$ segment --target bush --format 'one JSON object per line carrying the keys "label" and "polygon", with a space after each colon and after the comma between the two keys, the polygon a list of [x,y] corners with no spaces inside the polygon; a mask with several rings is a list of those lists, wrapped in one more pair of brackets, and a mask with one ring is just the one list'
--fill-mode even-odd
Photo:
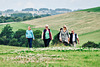
{"label": "bush", "polygon": [[33,47],[44,47],[45,46],[43,40],[41,39],[37,39],[33,41]]}
{"label": "bush", "polygon": [[37,30],[33,32],[36,39],[42,38],[41,37],[42,31],[38,30]]}
{"label": "bush", "polygon": [[88,42],[82,45],[82,47],[94,48],[100,48],[100,42],[99,44],[93,43],[95,42],[88,41]]}
{"label": "bush", "polygon": [[10,40],[9,45],[12,46],[20,46],[17,40],[18,39],[12,38],[14,39]]}
{"label": "bush", "polygon": [[26,30],[20,29],[18,29],[14,34],[14,38],[18,39],[18,41],[20,41],[20,37],[24,35],[25,37]]}
{"label": "bush", "polygon": [[6,36],[2,36],[1,39],[2,41],[3,39],[2,44],[4,45],[8,45],[8,44],[10,40],[10,38],[9,40]]}
{"label": "bush", "polygon": [[[26,30],[21,29],[17,30],[13,35],[12,27],[9,26],[11,25],[6,25],[3,29],[0,35],[0,44],[14,46],[26,47],[30,46],[28,44],[28,40],[27,40],[25,35],[26,31]],[[44,43],[42,39],[41,40],[41,36],[42,32],[40,30],[36,30],[35,32],[34,30],[35,40],[33,42],[33,47],[44,47]]]}
{"label": "bush", "polygon": [[23,47],[28,47],[28,40],[27,40],[25,35],[24,35],[20,37],[20,46]]}
{"label": "bush", "polygon": [[0,45],[3,44],[4,44],[4,42],[3,38],[0,38]]}
{"label": "bush", "polygon": [[53,46],[55,44],[59,44],[60,43],[59,36],[60,33],[59,33],[55,35],[52,41]]}
{"label": "bush", "polygon": [[2,30],[0,36],[3,37],[1,36],[6,36],[8,38],[12,38],[13,34],[12,28],[8,23]]}

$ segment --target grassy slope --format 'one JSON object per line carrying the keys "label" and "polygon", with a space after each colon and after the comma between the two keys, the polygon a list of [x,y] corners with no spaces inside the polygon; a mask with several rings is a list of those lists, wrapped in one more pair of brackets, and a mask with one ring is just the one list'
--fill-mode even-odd
{"label": "grassy slope", "polygon": [[92,41],[96,43],[100,43],[100,30],[96,30],[96,31],[91,32],[79,35],[80,42],[80,46],[89,41]]}
{"label": "grassy slope", "polygon": [[100,28],[100,12],[87,12],[81,11],[79,12],[74,12],[62,14],[48,17],[37,19],[29,21],[26,21],[22,23],[30,24],[35,26],[35,28],[44,28],[45,24],[48,24],[49,25],[51,29],[55,30],[59,30],[59,28],[61,28],[65,23],[69,29],[69,32],[72,28],[73,29],[78,33],[81,34],[91,32],[97,30],[99,30]]}
{"label": "grassy slope", "polygon": [[96,7],[94,8],[93,8],[81,10],[82,11],[94,12],[100,12],[100,7]]}
{"label": "grassy slope", "polygon": [[[17,31],[19,29],[25,29],[26,30],[28,28],[29,24],[26,24],[18,22],[19,23],[12,23],[10,24],[12,28],[13,26],[13,31]],[[0,25],[0,32],[1,32],[3,27],[7,25]],[[29,25],[32,27],[34,25]]]}
{"label": "grassy slope", "polygon": [[[6,46],[0,45],[0,67],[36,67],[34,66],[39,67],[99,67],[100,63],[100,62],[97,61],[100,61],[100,50],[85,50],[81,51],[73,50],[58,50],[60,49],[56,50],[57,49],[53,50],[41,50],[44,48],[32,48],[36,50],[33,51],[25,49],[27,48],[16,47]],[[54,48],[50,48],[48,49],[52,49]],[[46,49],[45,47],[44,49]]]}

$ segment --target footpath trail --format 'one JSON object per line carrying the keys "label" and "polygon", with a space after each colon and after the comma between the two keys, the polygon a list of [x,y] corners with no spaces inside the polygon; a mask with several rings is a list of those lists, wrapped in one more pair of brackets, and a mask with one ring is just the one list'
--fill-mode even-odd
{"label": "footpath trail", "polygon": [[6,23],[0,23],[0,25],[4,25],[13,23],[17,23],[15,22],[8,22]]}

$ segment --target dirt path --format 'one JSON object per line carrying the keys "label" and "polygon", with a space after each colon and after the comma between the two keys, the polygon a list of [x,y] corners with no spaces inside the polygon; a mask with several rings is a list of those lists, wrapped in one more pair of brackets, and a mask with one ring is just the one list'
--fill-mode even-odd
{"label": "dirt path", "polygon": [[0,25],[4,25],[13,23],[17,23],[15,22],[8,22],[6,23],[0,23]]}

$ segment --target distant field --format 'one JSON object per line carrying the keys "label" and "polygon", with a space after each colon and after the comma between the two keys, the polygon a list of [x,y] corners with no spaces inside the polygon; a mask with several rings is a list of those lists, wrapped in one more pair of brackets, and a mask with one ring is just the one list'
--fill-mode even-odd
{"label": "distant field", "polygon": [[[33,51],[29,49],[25,48],[18,47],[6,46],[0,45],[0,67],[99,67],[100,64],[99,60],[100,62],[100,50],[96,49],[98,50],[91,49],[93,50],[85,49],[87,50],[82,49],[72,50],[67,47],[63,47],[59,48],[60,47],[51,48],[53,47],[47,48],[33,48]],[[55,50],[52,50],[53,49]]]}

